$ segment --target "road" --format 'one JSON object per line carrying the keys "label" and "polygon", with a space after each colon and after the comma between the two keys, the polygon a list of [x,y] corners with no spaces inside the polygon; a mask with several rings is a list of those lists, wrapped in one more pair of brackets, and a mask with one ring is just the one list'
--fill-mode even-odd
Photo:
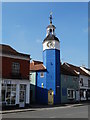
{"label": "road", "polygon": [[14,112],[16,113],[6,113],[1,116],[4,118],[88,118],[88,105],[83,105],[79,106],[75,106],[61,107],[46,108],[39,109],[41,108],[37,109],[33,109],[32,111]]}

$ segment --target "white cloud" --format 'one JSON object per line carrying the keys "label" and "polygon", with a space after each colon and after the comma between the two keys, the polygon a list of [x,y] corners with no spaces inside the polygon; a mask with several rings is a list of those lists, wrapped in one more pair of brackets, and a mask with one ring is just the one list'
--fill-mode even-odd
{"label": "white cloud", "polygon": [[88,28],[84,28],[83,31],[85,33],[89,32],[88,31]]}
{"label": "white cloud", "polygon": [[90,32],[90,27],[86,28],[85,29],[84,27],[83,32],[86,33]]}
{"label": "white cloud", "polygon": [[38,43],[42,43],[42,40],[41,39],[37,39],[36,42]]}
{"label": "white cloud", "polygon": [[16,28],[20,28],[22,26],[18,24],[17,23]]}

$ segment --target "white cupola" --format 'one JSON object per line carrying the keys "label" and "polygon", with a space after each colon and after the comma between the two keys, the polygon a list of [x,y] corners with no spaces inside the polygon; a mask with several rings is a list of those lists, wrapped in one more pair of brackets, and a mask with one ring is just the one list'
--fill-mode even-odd
{"label": "white cupola", "polygon": [[50,19],[50,23],[47,28],[47,32],[46,37],[43,41],[43,51],[46,50],[51,49],[55,49],[60,50],[60,42],[58,38],[56,37],[55,32],[56,27],[52,24],[52,13],[50,13],[50,17],[49,17]]}
{"label": "white cupola", "polygon": [[48,25],[47,30],[46,36],[51,35],[55,35],[55,31],[56,27],[52,24],[52,11],[50,14],[50,18],[49,16],[50,20],[50,25]]}

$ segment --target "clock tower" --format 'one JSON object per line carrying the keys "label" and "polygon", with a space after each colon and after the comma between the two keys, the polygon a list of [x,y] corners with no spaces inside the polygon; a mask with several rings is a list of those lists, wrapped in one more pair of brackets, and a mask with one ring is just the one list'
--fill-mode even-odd
{"label": "clock tower", "polygon": [[48,104],[56,104],[60,103],[61,89],[60,85],[61,81],[60,76],[60,42],[58,38],[56,36],[55,31],[56,27],[52,24],[52,12],[50,15],[50,23],[47,27],[47,30],[46,37],[43,42],[43,63],[47,70],[46,74],[45,75],[46,84],[46,88],[48,92]]}

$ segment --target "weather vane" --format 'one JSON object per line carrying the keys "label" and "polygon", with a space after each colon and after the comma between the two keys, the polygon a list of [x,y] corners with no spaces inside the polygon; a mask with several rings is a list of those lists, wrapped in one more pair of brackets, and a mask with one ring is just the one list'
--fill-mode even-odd
{"label": "weather vane", "polygon": [[50,24],[52,24],[52,10],[50,13]]}

